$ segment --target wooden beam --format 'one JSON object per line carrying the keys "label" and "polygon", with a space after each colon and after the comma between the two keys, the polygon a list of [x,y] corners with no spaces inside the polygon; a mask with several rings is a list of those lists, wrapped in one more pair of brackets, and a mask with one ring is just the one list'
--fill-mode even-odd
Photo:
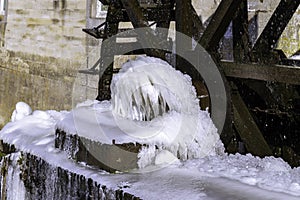
{"label": "wooden beam", "polygon": [[110,4],[110,0],[98,0],[104,5],[109,5]]}
{"label": "wooden beam", "polygon": [[247,64],[231,62],[223,61],[222,60],[221,65],[225,74],[225,76],[238,78],[251,79],[266,81],[270,81],[286,83],[289,84],[300,85],[300,67],[294,66],[277,65],[257,64]]}
{"label": "wooden beam", "polygon": [[200,40],[200,44],[207,50],[210,51],[214,49],[219,43],[220,40],[224,35],[226,31],[236,12],[240,6],[243,1],[244,0],[222,0],[217,9],[215,13],[214,13],[210,22],[203,34]]}
{"label": "wooden beam", "polygon": [[190,16],[191,0],[181,1],[183,0],[176,0],[175,18],[176,20],[176,54],[177,52],[176,61],[176,69],[178,69],[184,73],[188,73],[189,69],[191,67],[184,59],[177,55],[182,54],[184,54],[192,50],[192,39],[193,33],[192,35],[193,24],[190,18]]}
{"label": "wooden beam", "polygon": [[[156,27],[163,28],[166,30],[160,29],[157,34],[157,36],[161,39],[159,40],[163,40],[167,41],[168,39],[168,31],[170,27],[170,24],[172,17],[172,11],[174,11],[174,4],[175,4],[174,0],[165,0],[164,2],[164,6],[162,6],[161,5],[160,10],[157,11],[158,15],[163,16],[165,17],[162,20],[161,18],[154,21],[157,22]],[[173,13],[173,15],[175,15],[175,13]],[[173,17],[174,20],[174,16]]]}
{"label": "wooden beam", "polygon": [[[141,42],[142,46],[146,45],[147,46],[154,46],[158,47],[161,42],[155,35],[153,31],[149,26],[149,23],[144,15],[143,11],[139,4],[138,0],[121,0],[123,6],[126,10],[128,16],[134,28],[144,28],[144,33],[142,34],[138,34],[138,41]],[[165,60],[165,52],[162,51],[158,49],[145,49],[145,52],[149,55],[157,57]],[[147,45],[150,44],[152,45]]]}
{"label": "wooden beam", "polygon": [[144,16],[142,8],[140,6],[138,1],[136,0],[121,0],[123,6],[126,10],[128,16],[134,27],[135,28],[149,27],[149,24],[147,20]]}
{"label": "wooden beam", "polygon": [[249,111],[247,107],[243,101],[237,90],[235,90],[232,95],[232,99],[234,118],[234,125],[242,140],[244,142],[248,152],[254,155],[261,156],[261,157],[265,156],[269,156],[272,155],[272,152],[259,129],[256,124]]}
{"label": "wooden beam", "polygon": [[200,35],[202,35],[205,29],[203,24],[201,20],[196,11],[192,5],[190,5],[190,12],[192,19],[193,25],[193,29],[192,31],[194,39],[198,42],[200,39],[201,38]]}
{"label": "wooden beam", "polygon": [[[145,8],[141,7],[143,13],[148,13],[144,15],[145,19],[147,19],[147,21],[158,21],[165,20],[165,18],[162,19],[160,11],[161,11],[161,8],[153,7],[155,8]],[[130,21],[130,19],[127,14],[127,11],[124,9],[122,9],[117,17],[118,17],[118,21],[122,22],[126,22]],[[170,11],[170,15],[171,21],[175,21],[175,10],[173,9],[171,10]]]}
{"label": "wooden beam", "polygon": [[113,64],[108,64],[108,60],[113,59],[114,55],[111,48],[104,45],[105,43],[104,41],[109,37],[118,33],[118,23],[115,22],[114,16],[115,16],[119,13],[120,9],[120,7],[116,4],[111,4],[108,9],[108,11],[106,21],[107,23],[105,24],[104,31],[106,36],[104,37],[102,42],[100,62],[99,68],[99,72],[98,93],[96,99],[100,101],[104,100],[108,100],[112,97],[111,96],[110,86],[113,74]]}
{"label": "wooden beam", "polygon": [[237,14],[233,21],[232,31],[233,33],[233,55],[235,62],[248,62],[250,59],[250,45],[249,41],[248,24],[248,7],[247,0],[243,0],[237,12]]}
{"label": "wooden beam", "polygon": [[[176,0],[175,21],[176,19],[176,31],[177,31],[186,35],[192,38],[192,25],[193,25],[190,17],[191,1],[192,0],[186,0],[184,1],[180,0]],[[192,50],[192,39],[190,40],[188,44],[186,44],[186,41],[182,40],[181,41],[180,35],[177,34],[176,36],[176,46],[181,49],[179,49],[177,50],[182,51]],[[181,42],[184,42],[182,45]],[[185,49],[183,50],[182,49],[183,47]],[[178,35],[179,38],[177,38]]]}
{"label": "wooden beam", "polygon": [[300,1],[298,0],[281,0],[279,4],[271,17],[263,31],[255,44],[253,48],[253,52],[257,52],[261,57],[263,57],[268,54],[270,50],[271,50],[276,47],[275,46],[277,42],[293,15],[296,11],[300,3]]}

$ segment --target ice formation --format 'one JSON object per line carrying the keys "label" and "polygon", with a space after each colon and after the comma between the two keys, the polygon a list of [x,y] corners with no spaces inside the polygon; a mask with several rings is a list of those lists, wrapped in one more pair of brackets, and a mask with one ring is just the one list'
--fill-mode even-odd
{"label": "ice formation", "polygon": [[[20,168],[18,164],[18,159],[20,155],[20,153],[12,153],[11,156],[1,159],[0,166],[2,166],[3,171],[6,164],[6,163],[10,163],[7,168],[6,170],[8,170],[7,175],[5,178],[0,176],[1,186],[1,190],[3,187],[7,190],[5,195],[2,194],[1,198],[6,196],[6,200],[21,200],[26,199],[25,196],[26,191],[24,186],[24,182],[22,180],[21,182],[20,172]],[[2,192],[3,193],[3,189]]]}
{"label": "ice formation", "polygon": [[134,120],[145,121],[149,121],[169,111],[175,111],[180,113],[195,114],[199,111],[198,101],[195,90],[191,83],[191,78],[176,70],[166,62],[157,58],[141,56],[135,60],[131,60],[124,64],[119,73],[114,76],[111,84],[112,98],[113,112],[121,116]]}
{"label": "ice formation", "polygon": [[[87,179],[91,179],[106,186],[109,193],[114,197],[113,188],[117,188],[145,199],[188,199],[200,199],[204,200],[219,199],[270,199],[279,200],[284,199],[295,200],[300,198],[300,168],[292,168],[280,158],[269,157],[263,158],[255,157],[249,154],[245,155],[230,155],[222,154],[184,161],[177,161],[180,164],[173,165],[147,173],[125,173],[109,174],[97,169],[89,167],[83,164],[79,164],[69,159],[66,153],[54,148],[55,129],[57,122],[62,123],[71,130],[75,130],[70,113],[65,111],[60,112],[54,111],[35,111],[32,115],[26,116],[21,120],[8,123],[0,132],[0,139],[7,143],[12,144],[19,150],[37,156],[38,165],[33,164],[39,172],[46,174],[46,187],[39,191],[50,199],[71,199],[72,191],[76,193],[82,189],[82,185],[73,179],[67,184],[62,180],[57,184],[56,167],[78,174],[79,179],[82,180],[81,175]],[[7,189],[8,199],[25,199],[26,191],[20,175],[18,163],[20,153],[7,155],[0,163],[2,168],[5,160],[9,163],[8,174],[6,181],[0,176],[2,189]],[[154,145],[148,148],[143,148],[139,155],[141,164],[154,163],[160,165],[169,162],[176,162],[176,158],[166,149],[158,151]],[[109,102],[95,102],[87,101],[72,111],[77,110],[82,119],[88,120],[95,109],[98,117],[108,113],[111,109]],[[203,124],[211,123],[207,113],[201,115]],[[107,123],[109,134],[114,135],[113,124]],[[45,168],[45,160],[50,167],[48,171],[39,171]],[[52,192],[59,187],[65,188],[60,193]],[[91,122],[86,127],[90,131],[94,128]],[[210,129],[203,125],[203,132]],[[204,134],[203,139],[208,139]],[[31,198],[35,199],[46,199],[44,198]]]}
{"label": "ice formation", "polygon": [[[223,147],[216,129],[207,112],[200,110],[199,105],[195,89],[192,85],[191,78],[176,70],[166,62],[154,57],[139,56],[136,60],[129,61],[123,65],[119,73],[113,77],[111,86],[112,96],[112,112],[119,127],[127,134],[135,138],[143,144],[148,144],[152,149],[154,145],[157,149],[155,153],[150,155],[162,155],[161,152],[171,152],[174,156],[184,160],[191,158],[198,158],[210,155],[215,155],[223,152]],[[149,159],[143,159],[141,155],[140,160],[145,160],[149,164],[139,162],[140,167],[155,163],[155,158]],[[143,150],[143,155],[147,156]]]}

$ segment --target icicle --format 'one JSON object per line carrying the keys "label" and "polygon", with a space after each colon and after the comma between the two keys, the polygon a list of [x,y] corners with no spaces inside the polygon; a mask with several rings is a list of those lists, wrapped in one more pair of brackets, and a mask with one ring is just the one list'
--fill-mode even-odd
{"label": "icicle", "polygon": [[[115,116],[122,117],[134,126],[132,135],[142,144],[153,146],[171,153],[182,160],[190,158],[197,158],[213,154],[218,147],[219,136],[216,129],[213,124],[206,120],[207,126],[202,125],[204,122],[200,116],[207,115],[200,110],[195,88],[192,85],[191,79],[188,75],[184,75],[165,62],[156,58],[141,56],[135,60],[124,64],[118,74],[114,75],[111,86],[112,96],[112,111]],[[153,149],[143,149],[140,153],[140,159],[139,166],[144,167],[155,160],[153,157],[157,155]],[[129,130],[126,126],[121,130]],[[203,126],[207,129],[203,130]],[[124,123],[127,126],[130,124]],[[139,133],[141,137],[137,136]],[[210,118],[206,116],[210,121]]]}

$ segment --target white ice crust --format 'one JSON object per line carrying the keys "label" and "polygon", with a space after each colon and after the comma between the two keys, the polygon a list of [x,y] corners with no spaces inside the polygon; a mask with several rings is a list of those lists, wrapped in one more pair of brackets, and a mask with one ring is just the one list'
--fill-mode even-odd
{"label": "white ice crust", "polygon": [[[77,164],[73,161],[69,159],[65,152],[60,151],[54,148],[55,130],[57,123],[69,116],[69,113],[65,111],[61,112],[53,111],[45,111],[50,115],[50,119],[40,118],[40,115],[29,115],[18,121],[8,123],[0,132],[0,139],[7,143],[14,144],[16,148],[40,157],[48,162],[52,165],[61,167],[75,173],[83,175],[111,188],[119,188],[124,185],[123,191],[131,193],[144,199],[155,199],[158,197],[165,199],[198,199],[202,200],[225,199],[269,199],[280,200],[284,199],[295,200],[300,198],[300,168],[292,168],[280,158],[269,157],[263,158],[256,157],[249,154],[245,155],[235,154],[237,155],[222,155],[208,156],[197,159],[190,159],[186,161],[174,161],[173,164],[155,171],[148,173],[130,173],[110,174],[82,164]],[[155,164],[164,164],[165,156],[173,161],[169,152],[164,150],[156,157]],[[140,151],[148,156],[141,156],[145,159],[152,159],[151,154],[155,154],[155,148]],[[12,184],[12,188],[22,184],[19,179],[13,177]],[[23,192],[22,187],[18,187],[18,197],[22,196]],[[140,171],[142,172],[147,169],[147,167]]]}
{"label": "white ice crust", "polygon": [[114,76],[111,85],[112,97],[111,101],[95,102],[89,101],[79,106],[70,113],[57,127],[71,134],[77,134],[103,143],[107,143],[111,144],[113,140],[119,143],[137,143],[145,145],[152,149],[155,147],[155,151],[148,155],[141,153],[138,164],[140,168],[150,165],[155,164],[155,157],[162,151],[168,151],[181,160],[200,158],[210,155],[222,154],[224,150],[223,146],[216,129],[207,111],[201,111],[199,105],[199,101],[196,96],[195,88],[192,85],[191,78],[176,70],[166,62],[156,58],[150,57],[142,56],[124,64],[120,72]]}

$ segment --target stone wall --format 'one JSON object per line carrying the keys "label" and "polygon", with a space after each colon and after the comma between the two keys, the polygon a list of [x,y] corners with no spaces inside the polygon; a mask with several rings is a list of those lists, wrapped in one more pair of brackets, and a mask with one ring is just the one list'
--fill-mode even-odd
{"label": "stone wall", "polygon": [[[49,1],[45,0],[36,1],[28,0],[18,1],[20,0],[10,0],[8,6],[8,14],[6,31],[5,36],[5,46],[8,50],[53,57],[57,58],[80,59],[84,58],[85,54],[85,48],[86,36],[81,29],[85,27],[86,21],[86,1],[70,0]],[[53,2],[59,2],[56,4]]]}
{"label": "stone wall", "polygon": [[[81,31],[86,27],[86,23],[92,21],[97,24],[99,20],[88,20],[87,16],[86,1],[66,0],[48,1],[44,0],[38,1],[26,0],[22,1],[14,0],[10,0],[8,5],[7,22],[4,38],[4,46],[0,50],[0,124],[0,128],[10,120],[10,116],[17,102],[22,101],[26,102],[34,109],[54,109],[58,110],[71,109],[74,104],[76,97],[80,98],[76,102],[88,99],[95,99],[97,91],[97,76],[84,75],[78,74],[78,69],[87,68],[93,65],[99,55],[99,42]],[[78,90],[73,89],[80,84]]]}
{"label": "stone wall", "polygon": [[76,76],[77,71],[73,70],[71,66],[77,66],[80,64],[69,60],[59,59],[51,57],[46,57],[20,52],[13,52],[1,49],[1,57],[5,59],[0,60],[0,108],[0,124],[2,125],[8,121],[16,103],[20,101],[27,102],[34,110],[37,109],[45,110],[54,109],[60,110],[65,109],[70,109],[72,104],[72,92],[74,79]]}
{"label": "stone wall", "polygon": [[300,9],[299,7],[296,13],[295,13],[293,17],[289,23],[288,27],[284,31],[279,43],[278,48],[282,49],[286,54],[287,56],[291,56],[292,55],[298,50],[300,50]]}
{"label": "stone wall", "polygon": [[121,187],[112,188],[107,186],[102,183],[84,175],[74,172],[73,169],[67,169],[52,165],[46,160],[34,155],[24,152],[18,151],[16,152],[9,152],[8,155],[2,158],[0,164],[0,196],[2,200],[11,199],[54,199],[58,200],[73,199],[88,199],[92,200],[107,199],[114,200],[112,199],[121,200],[140,200],[140,198],[134,195],[124,191]]}

